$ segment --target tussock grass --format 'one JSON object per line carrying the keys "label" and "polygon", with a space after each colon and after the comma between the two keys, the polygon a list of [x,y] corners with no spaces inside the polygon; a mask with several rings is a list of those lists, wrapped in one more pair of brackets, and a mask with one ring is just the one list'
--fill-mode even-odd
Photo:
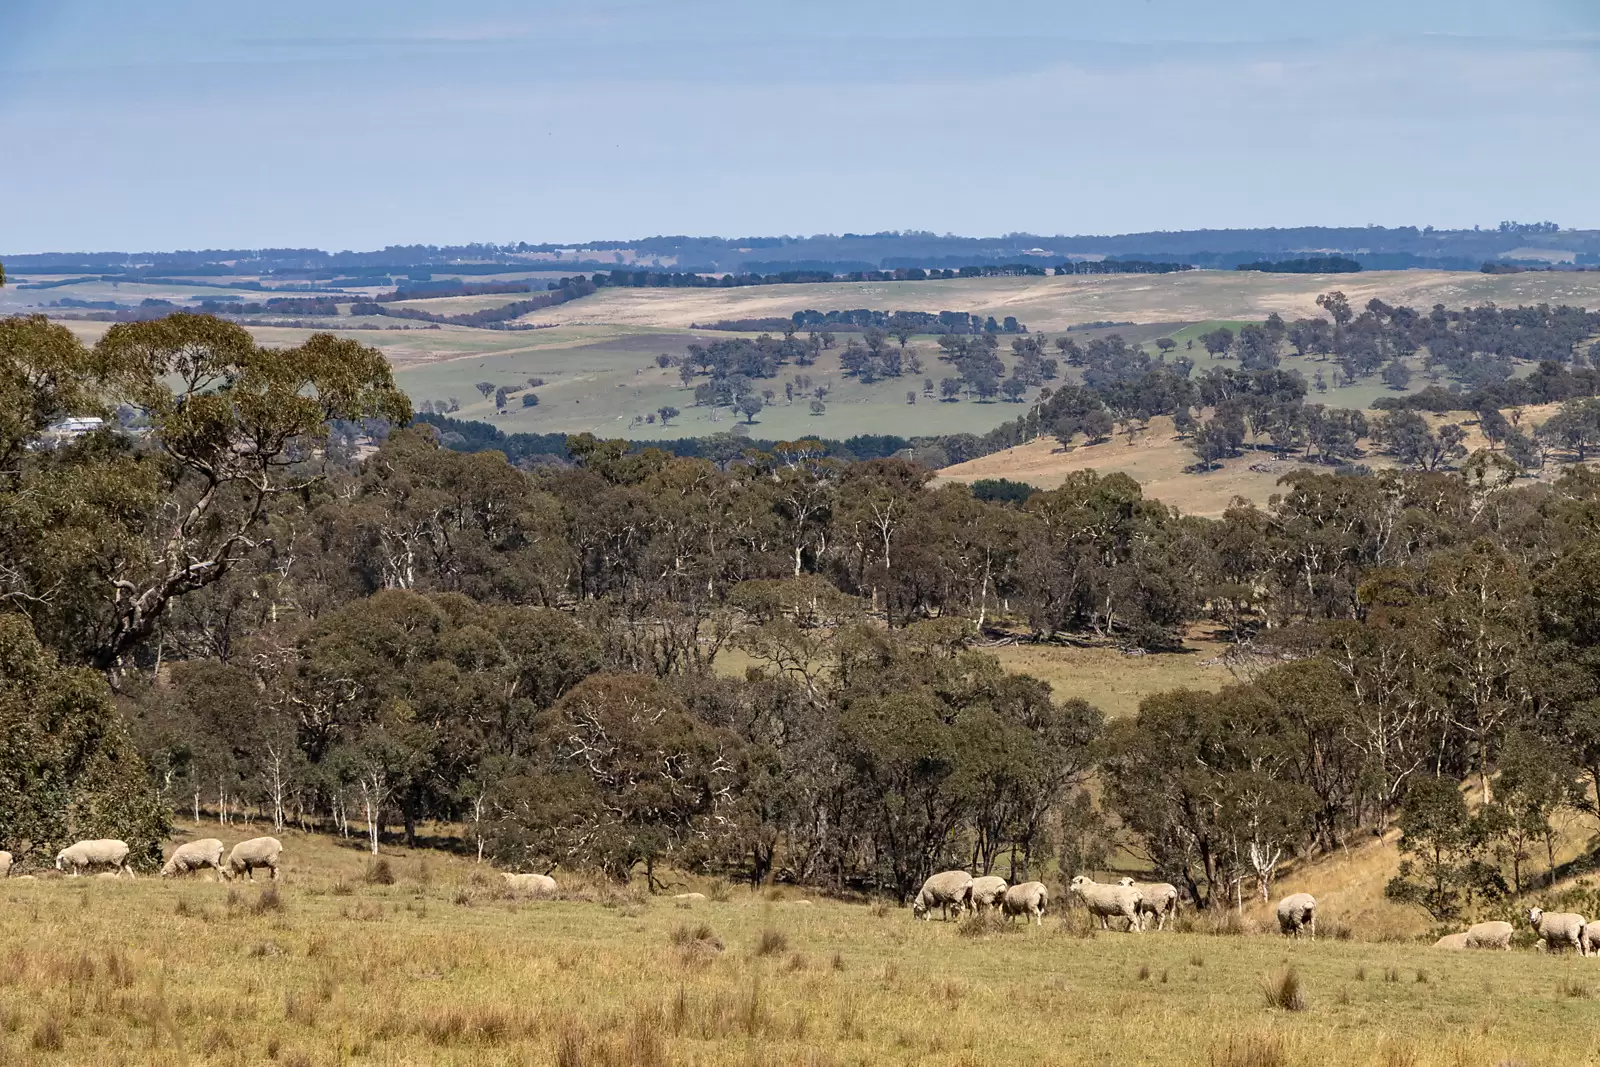
{"label": "tussock grass", "polygon": [[380,857],[368,864],[364,877],[365,882],[370,885],[388,886],[395,884],[396,878],[392,867],[388,860]]}
{"label": "tussock grass", "polygon": [[1273,978],[1268,980],[1264,988],[1264,997],[1269,1007],[1290,1012],[1298,1012],[1306,1010],[1308,1003],[1298,971],[1292,965]]}

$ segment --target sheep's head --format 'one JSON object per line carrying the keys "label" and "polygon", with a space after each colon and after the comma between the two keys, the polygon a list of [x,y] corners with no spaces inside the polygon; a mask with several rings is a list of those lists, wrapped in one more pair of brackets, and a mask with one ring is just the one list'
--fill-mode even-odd
{"label": "sheep's head", "polygon": [[1134,879],[1125,876],[1119,879],[1117,883],[1119,886],[1130,887],[1134,886]]}
{"label": "sheep's head", "polygon": [[1086,884],[1090,883],[1091,879],[1084,875],[1078,875],[1073,877],[1070,883],[1071,890],[1081,890]]}
{"label": "sheep's head", "polygon": [[64,863],[66,850],[62,850],[55,858],[55,866],[57,870],[64,870]]}
{"label": "sheep's head", "polygon": [[1533,907],[1528,910],[1528,920],[1531,926],[1538,927],[1544,913],[1540,907]]}
{"label": "sheep's head", "polygon": [[920,895],[913,903],[912,908],[914,918],[922,918],[928,911],[928,906]]}

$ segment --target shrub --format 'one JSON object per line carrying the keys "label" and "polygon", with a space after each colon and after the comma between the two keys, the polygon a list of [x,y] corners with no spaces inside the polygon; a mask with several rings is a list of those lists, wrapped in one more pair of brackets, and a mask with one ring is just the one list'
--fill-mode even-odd
{"label": "shrub", "polygon": [[388,886],[395,884],[396,879],[391,865],[387,859],[380,858],[368,864],[364,877],[367,884]]}

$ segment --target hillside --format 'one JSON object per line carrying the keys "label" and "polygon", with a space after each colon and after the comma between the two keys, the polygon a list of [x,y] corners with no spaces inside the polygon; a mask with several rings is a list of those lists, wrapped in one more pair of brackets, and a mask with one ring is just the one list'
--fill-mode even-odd
{"label": "hillside", "polygon": [[[1265,451],[1247,450],[1243,455],[1225,460],[1218,469],[1200,472],[1191,469],[1197,461],[1188,441],[1178,437],[1170,417],[1151,418],[1147,429],[1130,445],[1122,435],[1100,444],[1063,449],[1054,438],[1044,438],[939,470],[938,480],[969,483],[984,479],[1004,478],[1054,490],[1071,473],[1082,470],[1125,473],[1139,482],[1146,498],[1159,500],[1190,514],[1219,517],[1237,496],[1261,505],[1279,489],[1278,482],[1285,474],[1304,466],[1317,467]],[[1458,413],[1449,416],[1425,415],[1432,426],[1458,421],[1467,432],[1464,444],[1470,451],[1489,447],[1475,423]],[[1537,426],[1557,410],[1557,404],[1528,407],[1523,415],[1526,425]],[[1375,469],[1393,468],[1395,460],[1382,454],[1370,454],[1359,461]],[[1540,478],[1557,477],[1560,468],[1553,464]]]}

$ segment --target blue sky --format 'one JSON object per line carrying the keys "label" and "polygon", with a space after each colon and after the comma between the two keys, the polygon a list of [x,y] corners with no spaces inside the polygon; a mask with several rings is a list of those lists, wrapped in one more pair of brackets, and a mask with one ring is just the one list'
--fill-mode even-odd
{"label": "blue sky", "polygon": [[1506,218],[1600,228],[1600,3],[1595,0],[1348,0],[1334,5],[1284,0],[852,0],[565,0],[561,1],[276,0],[259,4],[150,0],[0,0],[0,252],[262,246],[365,248],[408,242],[561,241],[671,233],[725,235],[922,229],[969,234],[1112,232],[1221,226],[1344,224],[1491,225]]}

